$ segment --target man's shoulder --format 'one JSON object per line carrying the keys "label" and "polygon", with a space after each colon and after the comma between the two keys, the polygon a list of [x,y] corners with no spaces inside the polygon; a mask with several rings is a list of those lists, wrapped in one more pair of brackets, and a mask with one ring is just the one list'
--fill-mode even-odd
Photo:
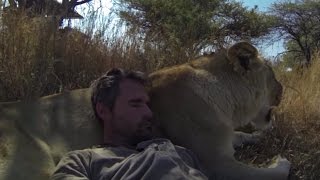
{"label": "man's shoulder", "polygon": [[90,153],[94,152],[104,149],[103,147],[97,146],[93,146],[91,147],[86,148],[82,149],[78,149],[74,150],[68,152],[67,154],[92,154]]}
{"label": "man's shoulder", "polygon": [[66,155],[73,156],[71,155],[82,156],[91,156],[95,154],[112,154],[116,153],[120,151],[124,151],[125,149],[121,147],[114,147],[102,145],[98,145],[96,146],[91,146],[93,147],[77,150],[69,151]]}
{"label": "man's shoulder", "polygon": [[72,158],[70,159],[82,157],[87,158],[91,157],[92,154],[95,150],[95,148],[86,148],[84,149],[74,150],[67,152],[64,156],[64,158]]}
{"label": "man's shoulder", "polygon": [[127,157],[132,154],[135,154],[153,147],[154,148],[159,149],[166,151],[170,150],[170,151],[174,150],[175,151],[179,154],[188,155],[194,156],[193,152],[190,150],[184,147],[178,145],[174,145],[169,139],[161,138],[155,138],[157,139],[153,139],[141,142],[137,144],[136,149],[132,149],[121,146],[116,146],[100,145],[92,146],[92,147],[79,150],[74,150],[69,152],[64,156],[71,157],[75,157],[86,158],[84,159],[90,158],[109,157]]}

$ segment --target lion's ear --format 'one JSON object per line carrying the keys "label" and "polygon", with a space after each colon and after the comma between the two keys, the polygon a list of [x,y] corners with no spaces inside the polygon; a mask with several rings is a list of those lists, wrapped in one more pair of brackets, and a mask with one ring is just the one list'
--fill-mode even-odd
{"label": "lion's ear", "polygon": [[257,49],[254,46],[247,42],[239,42],[228,49],[227,55],[230,62],[234,66],[234,70],[242,74],[244,74],[249,71],[259,70],[262,66],[262,62],[259,58]]}

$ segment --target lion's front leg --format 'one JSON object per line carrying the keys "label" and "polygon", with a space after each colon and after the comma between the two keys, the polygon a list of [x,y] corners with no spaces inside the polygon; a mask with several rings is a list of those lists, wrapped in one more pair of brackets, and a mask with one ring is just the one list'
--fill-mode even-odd
{"label": "lion's front leg", "polygon": [[232,143],[234,148],[240,147],[241,145],[254,144],[260,141],[260,140],[264,135],[265,133],[262,131],[256,131],[252,133],[247,133],[239,131],[234,131],[234,134]]}

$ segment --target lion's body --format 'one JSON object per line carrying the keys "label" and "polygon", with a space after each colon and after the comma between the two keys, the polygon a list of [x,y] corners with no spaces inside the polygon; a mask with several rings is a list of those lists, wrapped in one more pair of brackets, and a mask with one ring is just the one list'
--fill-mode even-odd
{"label": "lion's body", "polygon": [[[101,143],[102,135],[102,130],[97,120],[95,120],[94,115],[91,109],[90,94],[89,89],[82,89],[61,94],[44,97],[38,100],[25,102],[9,103],[4,103],[0,104],[1,113],[0,126],[0,131],[2,134],[0,143],[3,157],[0,161],[0,172],[0,179],[22,179],[28,177],[33,177],[29,179],[39,179],[34,176],[39,174],[40,179],[47,179],[54,169],[55,165],[65,153],[71,150],[89,147],[95,144]],[[21,169],[25,169],[21,175]]]}
{"label": "lion's body", "polygon": [[[268,113],[269,107],[278,105],[279,101],[278,99],[281,94],[281,86],[274,77],[271,69],[264,64],[260,71],[254,70],[243,75],[234,70],[233,64],[226,60],[226,54],[223,52],[217,55],[203,57],[187,64],[181,65],[158,71],[150,75],[152,86],[150,93],[151,101],[151,105],[163,134],[167,137],[169,137],[177,144],[182,145],[191,149],[198,154],[203,163],[208,167],[210,171],[216,174],[224,174],[231,178],[248,179],[252,178],[249,174],[257,176],[257,179],[276,179],[278,176],[269,176],[264,171],[260,174],[259,170],[245,166],[237,162],[233,158],[234,150],[232,144],[234,136],[234,129],[245,125],[253,121],[253,119],[259,118],[261,122],[267,126],[267,122],[263,122]],[[220,166],[228,158],[230,165],[226,161],[224,166]],[[269,97],[270,90],[273,94]],[[261,174],[265,174],[264,178]],[[219,165],[222,169],[218,168]]]}
{"label": "lion's body", "polygon": [[[244,73],[233,60],[234,51],[246,50],[245,53],[252,55],[252,48],[245,44],[238,49],[233,49],[228,52],[222,52],[215,56],[205,56],[189,63],[157,71],[150,75],[151,85],[149,92],[151,99],[151,106],[160,132],[177,144],[191,149],[197,154],[212,178],[223,176],[232,179],[285,179],[288,170],[286,162],[284,167],[274,168],[253,168],[237,162],[233,157],[234,150],[232,144],[235,128],[252,122],[259,126],[266,124],[265,119],[271,107],[278,105],[281,92],[281,85],[277,82],[271,69],[261,61],[256,62],[257,58],[256,54],[250,58],[254,58],[253,66],[245,64],[246,68],[258,68]],[[55,165],[67,151],[89,147],[102,142],[102,131],[98,121],[94,117],[90,102],[90,89],[81,89],[62,94],[45,97],[38,100],[26,103],[6,103],[0,104],[0,152],[2,157],[0,161],[0,179],[22,179],[26,177],[33,179],[42,179],[52,173]]]}

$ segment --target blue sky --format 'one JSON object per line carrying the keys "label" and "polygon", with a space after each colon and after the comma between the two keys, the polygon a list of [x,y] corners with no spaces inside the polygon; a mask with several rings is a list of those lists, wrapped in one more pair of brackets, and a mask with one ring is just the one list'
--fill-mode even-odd
{"label": "blue sky", "polygon": [[[285,50],[283,46],[283,41],[279,41],[277,42],[276,42],[271,45],[269,45],[265,44],[260,47],[259,48],[260,51],[264,56],[273,58],[273,57],[277,56],[277,54],[282,52]],[[258,5],[258,9],[261,11],[268,11],[268,8],[274,3],[279,1],[277,0],[238,0],[236,1],[242,2],[245,7],[253,8],[256,5]]]}
{"label": "blue sky", "polygon": [[266,11],[268,7],[270,7],[271,4],[277,1],[275,0],[237,0],[235,1],[243,2],[244,6],[252,8],[253,7],[256,5],[258,5],[259,9],[259,10],[264,11]]}

